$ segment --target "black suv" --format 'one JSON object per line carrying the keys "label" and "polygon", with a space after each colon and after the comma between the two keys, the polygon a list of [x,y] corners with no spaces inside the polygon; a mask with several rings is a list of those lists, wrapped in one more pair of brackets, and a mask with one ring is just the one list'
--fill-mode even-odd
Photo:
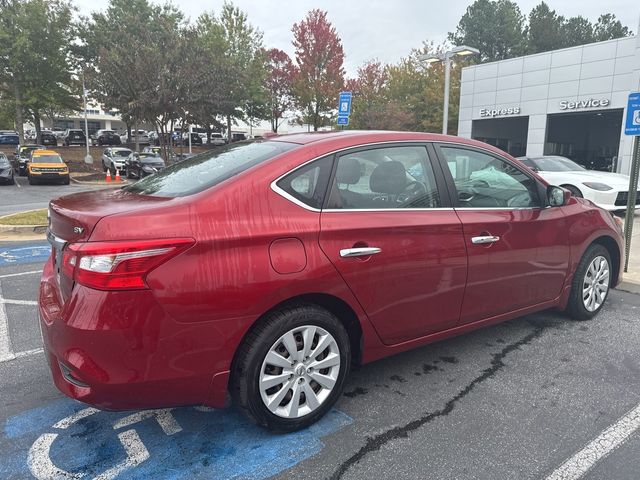
{"label": "black suv", "polygon": [[70,129],[65,132],[63,139],[65,146],[78,145],[86,146],[87,140],[85,134],[82,130],[78,129]]}

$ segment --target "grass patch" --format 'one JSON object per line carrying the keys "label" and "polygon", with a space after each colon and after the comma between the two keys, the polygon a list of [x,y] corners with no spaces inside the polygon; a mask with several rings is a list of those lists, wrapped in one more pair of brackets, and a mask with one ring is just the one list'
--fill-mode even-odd
{"label": "grass patch", "polygon": [[2,217],[0,217],[0,224],[5,225],[48,225],[47,214],[47,209],[41,209],[27,212],[23,212]]}

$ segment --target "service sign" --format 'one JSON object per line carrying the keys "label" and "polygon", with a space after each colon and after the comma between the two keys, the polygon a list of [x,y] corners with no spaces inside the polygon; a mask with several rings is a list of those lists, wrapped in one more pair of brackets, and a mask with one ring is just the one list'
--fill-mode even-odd
{"label": "service sign", "polygon": [[629,95],[627,109],[625,128],[625,135],[640,136],[640,93],[633,93]]}

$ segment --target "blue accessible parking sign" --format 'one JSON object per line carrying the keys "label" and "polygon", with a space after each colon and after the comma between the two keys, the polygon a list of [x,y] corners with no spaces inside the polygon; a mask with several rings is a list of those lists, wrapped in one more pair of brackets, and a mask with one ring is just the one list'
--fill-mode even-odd
{"label": "blue accessible parking sign", "polygon": [[351,108],[352,92],[342,92],[339,94],[338,111],[338,116],[349,116]]}
{"label": "blue accessible parking sign", "polygon": [[625,128],[625,134],[628,135],[640,136],[640,93],[633,93],[629,95],[628,102],[626,119]]}

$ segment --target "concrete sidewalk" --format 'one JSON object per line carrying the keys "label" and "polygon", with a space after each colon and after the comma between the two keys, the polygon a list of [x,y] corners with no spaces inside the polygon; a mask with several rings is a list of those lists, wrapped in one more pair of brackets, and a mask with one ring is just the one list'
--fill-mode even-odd
{"label": "concrete sidewalk", "polygon": [[635,293],[640,293],[640,212],[636,211],[634,218],[634,223],[632,235],[631,247],[628,267],[628,271],[623,273],[623,280],[618,287],[619,289]]}

